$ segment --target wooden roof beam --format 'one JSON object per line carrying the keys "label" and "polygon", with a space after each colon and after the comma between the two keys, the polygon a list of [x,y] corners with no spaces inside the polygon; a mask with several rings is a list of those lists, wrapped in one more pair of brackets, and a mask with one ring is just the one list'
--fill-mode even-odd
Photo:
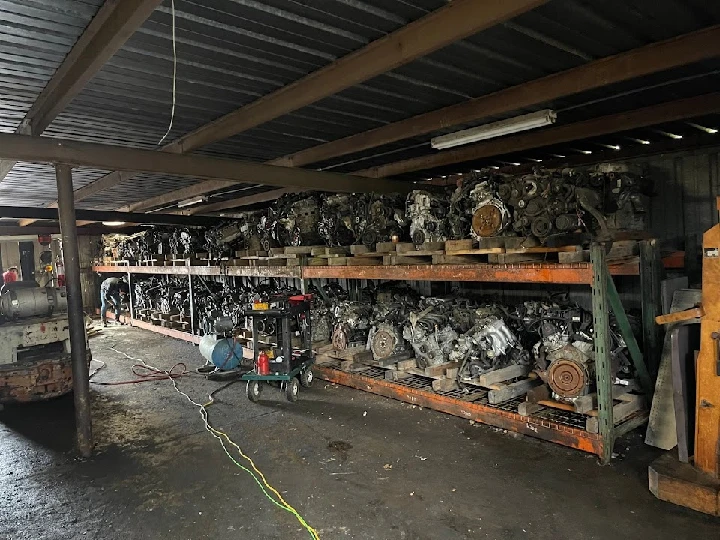
{"label": "wooden roof beam", "polygon": [[191,132],[169,145],[166,150],[180,153],[184,153],[227,138],[306,106],[381,74],[385,73],[478,32],[511,19],[544,4],[548,0],[454,0],[445,6],[354,52],[292,83]]}
{"label": "wooden roof beam", "polygon": [[720,56],[720,24],[711,27],[591,62],[580,66],[461,103],[423,114],[291,154],[268,162],[274,165],[298,167],[361,151],[446,128],[545,103],[556,99],[677,67],[710,58]]}
{"label": "wooden roof beam", "polygon": [[691,118],[720,111],[720,92],[660,104],[580,122],[530,132],[523,134],[499,138],[486,142],[461,147],[455,150],[448,150],[363,170],[351,174],[375,178],[381,178],[481,159],[521,151],[579,140]]}
{"label": "wooden roof beam", "polygon": [[[25,116],[15,133],[26,135],[40,135],[77,95],[108,60],[146,20],[162,0],[107,0],[100,8]],[[0,164],[0,182],[15,164],[11,161],[3,160]]]}
{"label": "wooden roof beam", "polygon": [[180,155],[154,151],[52,138],[0,133],[0,159],[9,159],[19,161],[47,163],[62,163],[74,166],[107,169],[123,172],[145,172],[202,178],[303,189],[327,190],[341,192],[369,192],[374,191],[388,193],[409,191],[410,184],[385,179],[375,180],[337,173],[278,167],[259,163],[209,157],[198,155]]}

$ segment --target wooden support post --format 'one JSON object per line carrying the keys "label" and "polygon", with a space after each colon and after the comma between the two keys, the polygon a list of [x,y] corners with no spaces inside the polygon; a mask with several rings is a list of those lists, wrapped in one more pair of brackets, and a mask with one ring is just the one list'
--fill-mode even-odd
{"label": "wooden support post", "polygon": [[594,347],[596,380],[598,400],[598,431],[601,437],[603,446],[600,458],[602,464],[607,464],[611,460],[614,443],[614,427],[611,370],[609,325],[609,307],[607,297],[608,272],[605,256],[605,246],[595,242],[591,247],[591,259],[593,270],[592,297],[592,303],[594,334]]}

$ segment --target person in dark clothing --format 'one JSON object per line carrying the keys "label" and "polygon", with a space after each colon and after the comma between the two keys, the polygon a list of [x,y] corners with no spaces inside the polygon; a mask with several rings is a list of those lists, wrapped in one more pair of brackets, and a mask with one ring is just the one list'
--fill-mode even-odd
{"label": "person in dark clothing", "polygon": [[115,320],[120,324],[120,309],[122,300],[129,291],[129,285],[121,278],[112,277],[103,281],[100,288],[101,302],[101,318],[103,326],[107,326],[106,314],[110,305],[114,308],[115,316]]}

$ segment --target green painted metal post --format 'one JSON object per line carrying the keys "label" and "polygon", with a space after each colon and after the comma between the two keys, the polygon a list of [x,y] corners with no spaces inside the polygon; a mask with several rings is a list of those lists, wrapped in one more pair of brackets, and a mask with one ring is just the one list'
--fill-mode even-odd
{"label": "green painted metal post", "polygon": [[602,464],[608,464],[612,456],[615,436],[614,430],[612,388],[610,350],[608,286],[608,274],[604,245],[595,243],[591,247],[591,259],[593,271],[592,296],[592,304],[594,331],[594,347],[598,410],[599,433],[602,440],[603,447],[600,459]]}
{"label": "green painted metal post", "polygon": [[640,276],[642,311],[643,343],[644,356],[650,373],[653,378],[658,374],[659,362],[660,327],[655,323],[655,317],[660,314],[660,283],[662,270],[658,247],[656,240],[648,240],[640,243]]}
{"label": "green painted metal post", "polygon": [[608,272],[607,277],[607,293],[608,301],[615,317],[622,336],[626,344],[642,388],[648,398],[648,403],[652,403],[652,395],[654,391],[654,386],[639,346],[623,307],[613,279]]}

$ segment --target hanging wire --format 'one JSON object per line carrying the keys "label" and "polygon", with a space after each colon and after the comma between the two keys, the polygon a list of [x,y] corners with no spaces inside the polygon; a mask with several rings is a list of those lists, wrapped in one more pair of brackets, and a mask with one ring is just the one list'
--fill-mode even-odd
{"label": "hanging wire", "polygon": [[176,102],[176,82],[177,66],[176,43],[175,5],[173,0],[171,0],[172,30],[173,69],[172,86],[172,101],[171,116],[169,126],[166,132],[157,144],[158,146],[161,145],[170,133],[172,129],[175,114]]}

